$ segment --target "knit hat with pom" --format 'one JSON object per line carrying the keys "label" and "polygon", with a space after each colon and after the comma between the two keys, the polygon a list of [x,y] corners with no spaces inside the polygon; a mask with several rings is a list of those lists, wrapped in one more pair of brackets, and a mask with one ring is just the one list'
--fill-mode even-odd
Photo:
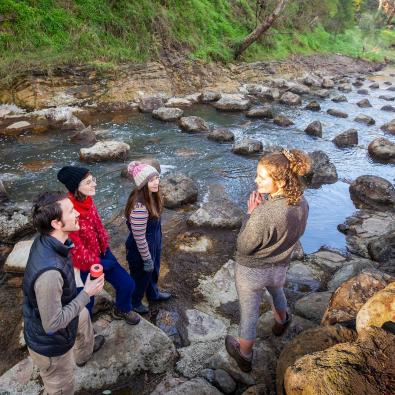
{"label": "knit hat with pom", "polygon": [[153,178],[159,175],[158,171],[153,167],[147,164],[142,163],[137,161],[134,161],[128,164],[128,173],[132,176],[135,183],[138,189],[142,188]]}

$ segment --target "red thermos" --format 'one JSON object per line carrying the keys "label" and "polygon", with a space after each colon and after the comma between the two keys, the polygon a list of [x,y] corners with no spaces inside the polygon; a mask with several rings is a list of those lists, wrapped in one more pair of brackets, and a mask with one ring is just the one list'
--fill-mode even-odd
{"label": "red thermos", "polygon": [[103,266],[100,264],[95,264],[91,266],[90,271],[90,276],[91,280],[94,280],[101,276],[103,273]]}

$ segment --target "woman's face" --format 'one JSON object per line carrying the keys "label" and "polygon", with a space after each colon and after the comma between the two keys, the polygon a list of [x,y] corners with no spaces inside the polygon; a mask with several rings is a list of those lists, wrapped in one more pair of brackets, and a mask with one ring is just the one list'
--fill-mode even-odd
{"label": "woman's face", "polygon": [[263,165],[259,164],[258,163],[257,171],[257,175],[255,181],[257,185],[257,191],[260,193],[273,194],[277,192],[279,188],[278,187],[274,180],[270,177],[266,169]]}
{"label": "woman's face", "polygon": [[155,177],[151,179],[148,183],[148,188],[151,193],[153,193],[158,192],[159,188],[159,178],[160,177],[156,176]]}
{"label": "woman's face", "polygon": [[88,196],[94,196],[96,192],[96,178],[94,177],[90,174],[90,175],[81,181],[78,187],[78,191],[82,193],[83,195]]}

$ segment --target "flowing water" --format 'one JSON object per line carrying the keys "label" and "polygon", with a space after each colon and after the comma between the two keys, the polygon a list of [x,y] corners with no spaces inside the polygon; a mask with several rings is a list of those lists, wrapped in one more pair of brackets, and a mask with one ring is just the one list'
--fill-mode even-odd
{"label": "flowing water", "polygon": [[[284,129],[267,120],[250,120],[241,113],[222,113],[207,105],[195,106],[186,110],[184,114],[201,116],[212,126],[229,128],[235,135],[236,140],[246,137],[262,140],[265,144],[302,149],[307,151],[322,150],[327,153],[337,169],[340,181],[317,189],[308,189],[305,194],[310,206],[309,222],[302,243],[306,252],[313,252],[323,245],[341,249],[345,248],[345,238],[337,229],[337,225],[354,212],[355,208],[349,196],[347,180],[352,180],[361,175],[367,174],[378,175],[394,183],[395,165],[374,163],[367,155],[367,146],[374,138],[383,136],[395,143],[395,137],[381,131],[380,126],[394,118],[395,114],[379,110],[382,106],[395,103],[379,99],[380,95],[395,96],[395,92],[389,91],[383,81],[391,81],[395,86],[394,69],[387,69],[370,78],[380,83],[380,89],[370,89],[371,81],[366,80],[363,87],[355,88],[349,94],[333,89],[330,97],[344,94],[349,102],[335,103],[329,99],[319,99],[303,96],[303,106],[296,108],[279,105],[275,106],[278,111],[290,117],[296,124]],[[150,114],[137,114],[130,116],[127,122],[122,124],[110,122],[99,125],[104,130],[106,139],[118,139],[131,145],[130,159],[152,155],[160,161],[164,173],[172,170],[183,171],[198,182],[200,191],[199,202],[206,198],[209,184],[223,184],[224,192],[233,200],[245,208],[247,198],[254,185],[256,160],[231,154],[231,144],[220,144],[207,140],[204,135],[182,133],[175,123],[165,123],[153,119]],[[61,185],[56,180],[56,173],[64,165],[88,166],[98,179],[98,193],[95,200],[103,217],[108,218],[124,206],[131,184],[120,176],[120,170],[125,164],[114,162],[105,162],[87,165],[79,161],[78,154],[80,146],[70,143],[70,133],[64,132],[42,134],[26,134],[16,137],[0,136],[0,175],[12,199],[19,201],[30,200],[40,191],[48,189],[61,189]],[[350,128],[357,128],[359,136],[359,146],[340,150],[330,141],[338,134]],[[314,138],[304,134],[305,127],[314,120],[320,120],[323,125],[323,138]],[[352,121],[359,114],[371,115],[376,121],[376,125],[368,126]],[[349,113],[348,119],[335,118],[326,113],[327,108],[335,108]],[[322,109],[319,113],[302,109],[311,99],[319,101]],[[361,109],[355,103],[366,96],[374,107]],[[356,90],[365,88],[370,90],[368,96],[357,94]]]}

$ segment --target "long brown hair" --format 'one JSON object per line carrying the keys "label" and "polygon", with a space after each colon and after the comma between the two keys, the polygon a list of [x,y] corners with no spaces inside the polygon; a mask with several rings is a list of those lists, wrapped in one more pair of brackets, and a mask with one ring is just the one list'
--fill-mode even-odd
{"label": "long brown hair", "polygon": [[[82,193],[78,190],[79,186],[79,184],[77,188],[74,192],[74,196],[77,201],[83,201],[88,197]],[[91,172],[87,172],[83,178],[81,179],[80,183],[91,175],[93,174]]]}
{"label": "long brown hair", "polygon": [[295,150],[283,150],[280,152],[276,152],[263,156],[259,161],[258,165],[264,166],[270,176],[282,189],[290,205],[298,205],[303,195],[304,185],[301,177],[309,172],[311,164],[309,156],[302,151],[294,149]]}
{"label": "long brown hair", "polygon": [[159,218],[162,212],[163,208],[163,202],[160,191],[160,186],[157,192],[150,193],[147,183],[142,189],[135,188],[130,194],[127,201],[124,214],[127,220],[128,220],[131,212],[135,207],[138,202],[144,205],[148,211],[150,218]]}

